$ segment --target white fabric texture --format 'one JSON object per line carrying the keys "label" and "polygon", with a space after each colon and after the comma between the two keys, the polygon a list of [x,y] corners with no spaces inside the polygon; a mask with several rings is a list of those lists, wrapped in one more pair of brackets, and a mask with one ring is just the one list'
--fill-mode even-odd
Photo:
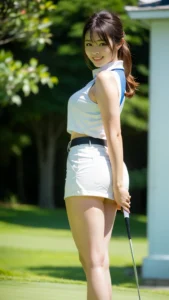
{"label": "white fabric texture", "polygon": [[[114,201],[113,190],[113,183],[112,170],[110,161],[108,153],[108,149],[106,146],[81,144],[70,148],[67,160],[67,167],[65,187],[64,195],[64,199],[71,196],[96,196],[110,199]],[[124,187],[129,188],[129,177],[127,169],[125,163],[123,170],[124,170],[123,181]]]}
{"label": "white fabric texture", "polygon": [[[93,75],[94,79],[88,83],[85,87],[73,94],[69,99],[68,104],[67,127],[67,132],[71,134],[73,131],[76,132],[97,138],[106,139],[106,137],[102,119],[101,116],[100,110],[97,103],[93,102],[88,95],[90,89],[94,83],[96,75],[103,70],[120,69],[118,68],[124,69],[122,59],[114,62],[109,63],[100,68],[93,70]],[[119,76],[116,71],[112,71],[116,79],[119,92],[119,104],[121,97],[121,85]],[[124,104],[125,96],[120,106],[120,110],[121,112]]]}

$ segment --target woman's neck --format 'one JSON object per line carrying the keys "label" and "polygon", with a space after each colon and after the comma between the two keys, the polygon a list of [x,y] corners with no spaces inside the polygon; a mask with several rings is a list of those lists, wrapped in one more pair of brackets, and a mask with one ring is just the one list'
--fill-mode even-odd
{"label": "woman's neck", "polygon": [[114,68],[123,68],[123,61],[121,60],[115,60],[117,61],[112,61],[104,65],[103,66],[92,70],[93,78],[100,72],[104,70],[110,70]]}

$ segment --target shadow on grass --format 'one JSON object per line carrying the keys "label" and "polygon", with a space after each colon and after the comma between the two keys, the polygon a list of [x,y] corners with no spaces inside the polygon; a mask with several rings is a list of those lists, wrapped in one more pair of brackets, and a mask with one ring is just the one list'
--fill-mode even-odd
{"label": "shadow on grass", "polygon": [[[27,270],[32,271],[37,275],[48,276],[49,276],[53,278],[66,279],[71,280],[86,281],[85,273],[84,272],[82,268],[83,267],[69,267],[61,266],[59,267],[44,266],[37,268],[32,267]],[[135,280],[133,268],[130,266],[124,267],[110,267],[110,271],[112,280],[112,283],[116,285],[123,284],[131,285],[135,284]],[[141,271],[141,266],[137,267],[138,273],[139,275]]]}
{"label": "shadow on grass", "polygon": [[[65,229],[70,230],[67,217],[66,210],[62,209],[53,210],[41,209],[37,207],[21,205],[14,207],[8,207],[0,206],[0,221],[3,221],[9,224],[21,225],[27,227],[43,228],[56,229]],[[130,221],[131,227],[131,232],[133,237],[146,237],[146,218],[143,216],[135,215],[131,215]],[[123,215],[121,212],[118,212],[117,215],[113,233],[113,236],[123,237],[124,235],[126,238],[126,232]]]}
{"label": "shadow on grass", "polygon": [[11,208],[0,207],[0,221],[3,221],[11,224],[20,225],[28,227],[44,228],[55,229],[70,229],[67,218],[66,212],[64,209],[52,210],[45,209],[41,209],[37,207],[30,206],[26,206],[22,205],[24,206],[9,207]]}

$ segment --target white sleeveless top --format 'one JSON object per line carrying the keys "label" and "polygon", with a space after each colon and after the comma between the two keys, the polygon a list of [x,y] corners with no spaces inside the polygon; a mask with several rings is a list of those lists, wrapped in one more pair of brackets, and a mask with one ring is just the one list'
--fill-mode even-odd
{"label": "white sleeveless top", "polygon": [[[89,98],[88,93],[93,84],[94,84],[96,75],[101,71],[104,70],[120,69],[124,69],[122,59],[117,61],[109,63],[100,68],[95,69],[92,71],[94,79],[91,81],[84,87],[72,95],[69,99],[68,104],[67,127],[67,132],[71,134],[73,131],[78,133],[83,134],[97,138],[105,139],[106,141],[106,136],[103,123],[101,116],[100,110],[98,104],[94,102]],[[114,73],[118,88],[119,92],[119,104],[121,97],[121,83],[119,75],[116,71],[111,71]],[[120,105],[120,111],[121,113],[125,100],[125,96]]]}

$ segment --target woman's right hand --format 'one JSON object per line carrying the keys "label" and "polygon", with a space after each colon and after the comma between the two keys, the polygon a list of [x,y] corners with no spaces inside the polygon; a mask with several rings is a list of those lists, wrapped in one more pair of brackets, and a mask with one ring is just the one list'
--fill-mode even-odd
{"label": "woman's right hand", "polygon": [[121,187],[114,188],[113,191],[114,195],[114,199],[117,204],[118,208],[119,206],[121,207],[126,211],[129,213],[130,213],[130,201],[131,197],[128,191],[125,187],[121,186]]}

